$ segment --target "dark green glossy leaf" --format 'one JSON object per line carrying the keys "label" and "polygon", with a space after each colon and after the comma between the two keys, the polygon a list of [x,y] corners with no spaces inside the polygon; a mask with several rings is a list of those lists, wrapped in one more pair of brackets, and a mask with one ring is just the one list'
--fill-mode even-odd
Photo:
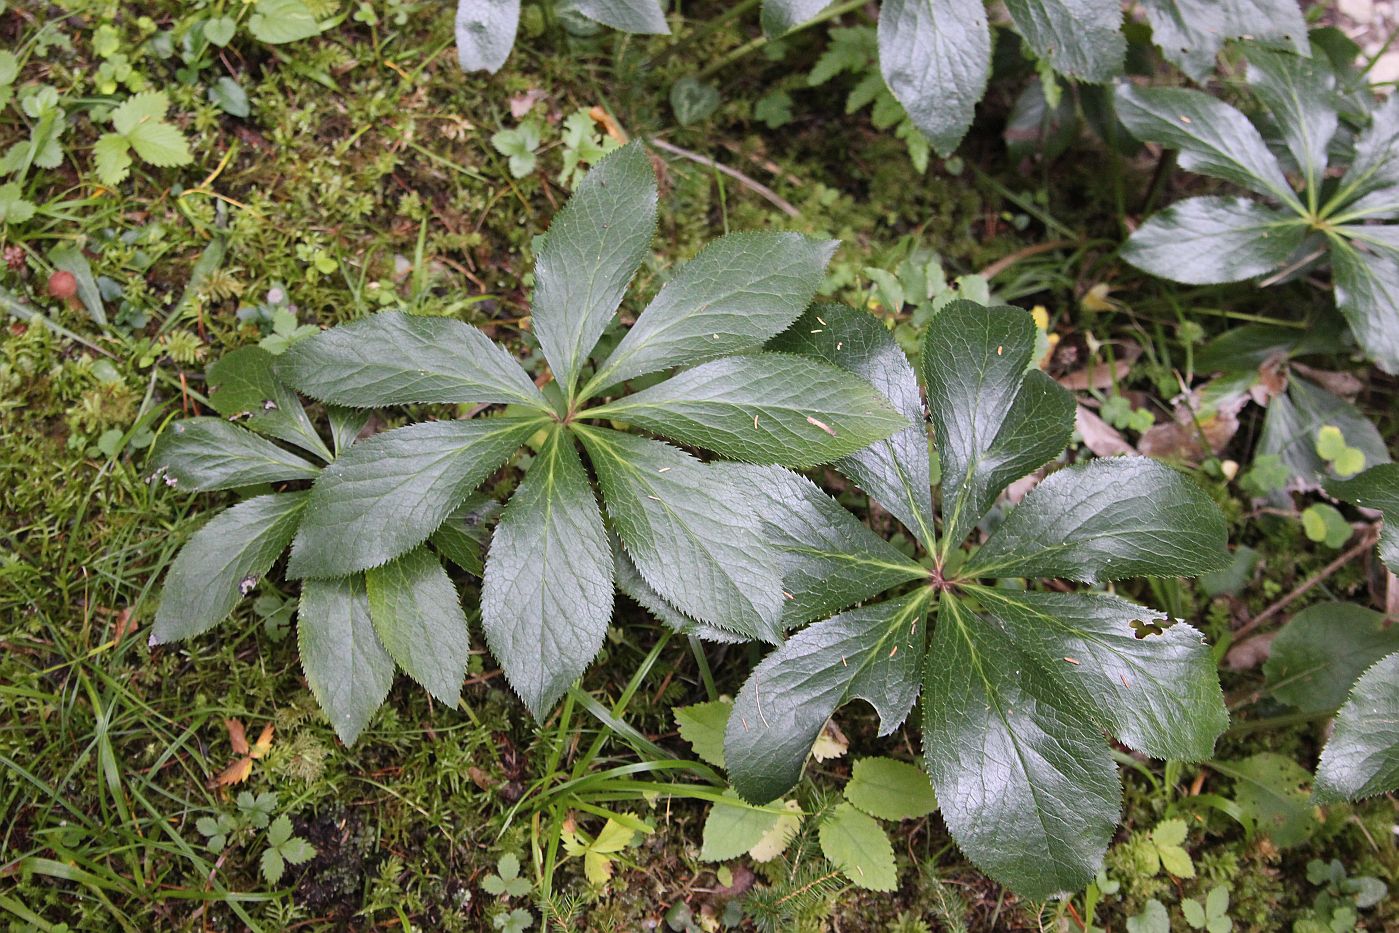
{"label": "dark green glossy leaf", "polygon": [[613,608],[613,558],[598,506],[571,434],[559,426],[554,428],[501,515],[489,548],[481,593],[482,623],[490,650],[502,666],[509,682],[536,718],[541,721],[600,651]]}
{"label": "dark green glossy leaf", "polygon": [[647,583],[618,542],[614,540],[613,554],[615,563],[614,574],[617,588],[657,619],[679,634],[725,644],[739,643],[746,640],[744,636],[692,619],[664,599]]}
{"label": "dark green glossy leaf", "polygon": [[156,470],[163,473],[167,485],[199,491],[227,489],[264,483],[314,479],[320,470],[317,466],[255,434],[218,418],[201,417],[174,422],[163,432],[151,458]]}
{"label": "dark green glossy leaf", "polygon": [[224,418],[245,424],[253,430],[287,441],[327,461],[333,457],[316,431],[299,399],[274,373],[274,357],[259,347],[243,347],[227,353],[210,366],[207,374],[210,405]]}
{"label": "dark green glossy leaf", "polygon": [[1316,775],[1315,794],[1319,801],[1333,801],[1362,798],[1399,789],[1399,652],[1378,662],[1358,680],[1336,718],[1334,731],[1322,754]]}
{"label": "dark green glossy leaf", "polygon": [[[1399,237],[1394,248],[1368,248],[1363,252],[1350,243],[1333,238],[1331,253],[1333,280],[1338,308],[1347,319],[1361,349],[1385,372],[1399,375]],[[1376,237],[1379,231],[1399,231],[1398,227],[1360,227],[1368,238]],[[1354,228],[1342,228],[1343,235]]]}
{"label": "dark green glossy leaf", "polygon": [[1244,47],[1248,63],[1247,80],[1277,122],[1280,132],[1303,175],[1306,187],[1312,189],[1321,183],[1328,161],[1326,152],[1338,126],[1334,73],[1321,61],[1250,44]]}
{"label": "dark green glossy leaf", "polygon": [[981,0],[883,0],[878,23],[879,65],[889,88],[921,132],[928,138],[939,155],[946,157],[954,151],[972,123],[975,106],[984,92],[991,63],[991,37],[985,10]]}
{"label": "dark green glossy leaf", "polygon": [[838,243],[791,233],[739,233],[725,236],[707,245],[693,260],[679,267],[604,363],[592,383],[599,388],[648,373],[757,350],[763,343],[789,326],[810,302]]}
{"label": "dark green glossy leaf", "polygon": [[762,0],[761,20],[764,33],[770,37],[778,37],[809,21],[832,4],[832,0]]}
{"label": "dark green glossy leaf", "polygon": [[425,422],[378,434],[359,443],[323,471],[312,490],[311,501],[294,546],[287,573],[295,578],[341,576],[387,562],[423,542],[455,511],[469,493],[496,470],[543,424],[542,419],[501,417],[465,421]]}
{"label": "dark green glossy leaf", "polygon": [[1041,671],[1044,681],[1073,711],[1129,746],[1158,758],[1188,761],[1204,760],[1212,756],[1215,741],[1229,723],[1213,659],[1199,631],[1182,622],[1171,624],[1163,614],[1111,595],[1098,593],[1057,593],[978,588],[975,596],[985,612]]}
{"label": "dark green glossy leaf", "polygon": [[890,734],[905,719],[917,695],[924,622],[924,591],[896,599],[852,610],[814,624],[792,636],[755,668],[736,698],[725,737],[725,756],[732,785],[744,799],[757,803],[773,800],[797,783],[810,749],[834,711],[851,698],[866,699],[880,715],[880,734]]}
{"label": "dark green glossy leaf", "polygon": [[1179,166],[1188,171],[1224,179],[1277,200],[1300,211],[1301,203],[1288,184],[1278,163],[1256,128],[1235,108],[1203,92],[1181,88],[1140,88],[1123,83],[1117,89],[1117,112],[1124,125],[1139,139],[1179,149]]}
{"label": "dark green glossy leaf", "polygon": [[1119,0],[1006,0],[1006,5],[1017,30],[1039,58],[1048,61],[1058,73],[1095,83],[1107,81],[1122,70],[1126,41],[1121,31],[1122,9]]}
{"label": "dark green glossy leaf", "polygon": [[1295,213],[1261,204],[1247,198],[1210,196],[1185,199],[1155,214],[1131,236],[1121,251],[1122,258],[1153,275],[1188,284],[1213,284],[1241,281],[1266,274],[1286,263],[1298,250],[1310,230]]}
{"label": "dark green glossy leaf", "polygon": [[1015,644],[972,613],[955,597],[944,596],[924,668],[923,750],[945,823],[964,853],[989,875],[1035,901],[1084,887],[1100,866],[1120,812],[1120,782],[1106,744],[1097,728],[1083,722]]}
{"label": "dark green glossy leaf", "polygon": [[481,578],[484,572],[483,551],[490,537],[490,526],[498,517],[501,510],[500,503],[486,495],[478,492],[467,497],[429,539],[437,552],[465,571]]}
{"label": "dark green glossy leaf", "polygon": [[403,670],[438,700],[452,707],[457,704],[469,657],[469,642],[467,624],[457,592],[438,560],[426,547],[420,547],[389,563],[365,572],[369,607],[373,628],[387,652]]}
{"label": "dark green glossy leaf", "polygon": [[1328,712],[1341,706],[1355,681],[1365,670],[1387,655],[1399,651],[1399,627],[1386,626],[1384,616],[1360,605],[1342,602],[1322,602],[1307,607],[1293,617],[1272,642],[1268,658],[1263,667],[1269,690],[1277,699],[1304,712]]}
{"label": "dark green glossy leaf", "polygon": [[825,303],[814,306],[796,324],[769,344],[773,349],[813,356],[852,372],[881,392],[910,424],[908,428],[835,463],[836,468],[860,485],[865,491],[901,521],[931,551],[933,547],[933,523],[927,431],[917,380],[911,365],[887,329],[875,316],[840,305]]}
{"label": "dark green glossy leaf", "polygon": [[507,59],[514,44],[520,13],[519,0],[458,0],[455,22],[455,32],[459,65],[465,71],[485,71],[493,73],[499,70]]}
{"label": "dark green glossy leaf", "polygon": [[218,514],[188,540],[168,570],[150,641],[152,646],[201,634],[227,617],[239,600],[253,589],[289,544],[310,494],[297,492],[253,497]]}
{"label": "dark green glossy leaf", "polygon": [[622,300],[625,289],[648,252],[655,226],[658,194],[655,175],[644,147],[634,142],[606,156],[589,171],[563,208],[555,215],[537,255],[532,319],[534,331],[561,387],[571,393],[581,368]]}
{"label": "dark green glossy leaf", "polygon": [[721,473],[666,444],[605,429],[574,425],[594,467],[613,529],[647,584],[667,601],[696,620],[745,635],[777,642],[783,605],[779,558],[764,538],[762,525],[742,490],[727,482]]}
{"label": "dark green glossy leaf", "polygon": [[1208,495],[1190,479],[1152,459],[1136,457],[1091,460],[1060,470],[1039,483],[991,536],[987,543],[969,559],[963,573],[972,577],[1050,577],[1092,582],[1139,576],[1192,576],[1228,565],[1225,519]]}
{"label": "dark green glossy leaf", "polygon": [[636,34],[669,34],[670,30],[658,0],[569,0],[569,7],[588,18],[620,31]]}
{"label": "dark green glossy leaf", "polygon": [[351,746],[387,696],[393,681],[395,665],[376,635],[370,619],[369,603],[362,575],[345,578],[307,581],[303,584],[297,618],[298,649],[308,684],[341,740]]}
{"label": "dark green glossy leaf", "polygon": [[593,410],[590,416],[618,419],[688,445],[704,447],[726,457],[747,462],[776,463],[799,468],[810,467],[851,454],[893,434],[906,424],[906,419],[893,410],[886,399],[860,378],[824,362],[793,354],[765,353],[716,360],[685,371],[656,385]]}
{"label": "dark green glossy leaf", "polygon": [[1326,484],[1327,491],[1332,495],[1364,508],[1382,512],[1383,524],[1378,549],[1381,559],[1392,572],[1399,574],[1399,464],[1380,464],[1347,480],[1332,480]]}
{"label": "dark green glossy leaf", "polygon": [[961,299],[942,308],[929,326],[920,361],[942,469],[943,554],[960,544],[1006,486],[1062,452],[1073,430],[1074,402],[1069,394],[1038,370],[1027,371],[1035,345],[1035,326],[1028,312],[1008,306],[987,308]]}
{"label": "dark green glossy leaf", "polygon": [[1303,56],[1308,52],[1306,26],[1296,0],[1141,0],[1155,39],[1168,59],[1196,81],[1204,81],[1214,69],[1216,58],[1226,40],[1244,38],[1287,45]]}
{"label": "dark green glossy leaf", "polygon": [[1347,173],[1342,179],[1336,196],[1338,201],[1347,204],[1342,214],[1352,218],[1399,218],[1399,97],[1391,95],[1385,103],[1372,111],[1370,125],[1356,140],[1353,160]]}
{"label": "dark green glossy leaf", "polygon": [[475,327],[453,319],[385,312],[330,329],[296,343],[277,359],[277,374],[309,396],[341,406],[361,408],[418,403],[489,403],[522,404],[549,410],[536,386],[514,358]]}
{"label": "dark green glossy leaf", "polygon": [[368,423],[371,414],[370,410],[347,408],[327,404],[326,409],[336,457],[342,455],[357,439]]}

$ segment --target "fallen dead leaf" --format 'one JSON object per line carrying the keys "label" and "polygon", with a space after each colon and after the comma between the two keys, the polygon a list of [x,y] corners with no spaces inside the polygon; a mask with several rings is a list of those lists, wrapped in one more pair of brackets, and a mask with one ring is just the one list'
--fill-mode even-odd
{"label": "fallen dead leaf", "polygon": [[1087,448],[1097,456],[1104,457],[1137,453],[1136,449],[1113,427],[1086,407],[1078,405],[1075,417],[1075,427]]}

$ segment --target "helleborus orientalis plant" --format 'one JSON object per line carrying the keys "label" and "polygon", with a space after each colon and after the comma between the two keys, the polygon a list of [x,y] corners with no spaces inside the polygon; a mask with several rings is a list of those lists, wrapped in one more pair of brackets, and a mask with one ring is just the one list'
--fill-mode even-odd
{"label": "helleborus orientalis plant", "polygon": [[1033,366],[1036,327],[1026,311],[956,301],[943,308],[931,321],[919,362],[942,473],[936,510],[931,493],[929,448],[914,370],[887,331],[870,315],[820,304],[770,346],[845,368],[873,383],[904,417],[904,430],[834,464],[902,522],[928,554],[930,567],[904,556],[805,479],[773,467],[726,465],[764,495],[773,538],[784,552],[785,624],[807,624],[757,666],[735,699],[723,746],[730,781],[744,799],[758,804],[781,796],[799,780],[808,751],[832,714],[851,698],[872,704],[887,735],[906,718],[921,692],[924,761],[948,827],[966,854],[991,876],[1033,899],[1078,889],[1092,879],[1114,831],[1122,800],[1119,778],[1104,733],[1148,755],[1179,760],[1205,760],[1228,720],[1212,659],[1198,630],[1109,592],[1039,587],[1041,579],[1098,583],[1134,577],[1192,575],[1226,565],[1225,523],[1214,502],[1189,479],[1150,458],[1094,459],[1050,472],[966,559],[961,548],[1007,485],[1059,456],[1074,430],[1074,404],[1068,393]]}
{"label": "helleborus orientalis plant", "polygon": [[[464,71],[496,72],[504,65],[513,47],[520,20],[520,0],[458,0],[455,22],[455,31],[459,64]],[[566,4],[560,4],[560,10],[620,31],[633,34],[670,34],[662,5],[656,0],[571,0]]]}
{"label": "helleborus orientalis plant", "polygon": [[[466,618],[438,554],[482,575],[481,616],[487,643],[531,713],[542,719],[599,651],[612,614],[615,583],[664,599],[677,626],[711,637],[781,641],[784,597],[779,562],[746,491],[721,465],[704,463],[674,445],[615,428],[620,422],[728,457],[805,467],[845,457],[903,428],[905,419],[863,379],[829,363],[798,354],[758,351],[799,317],[817,289],[835,244],[790,233],[739,234],[721,238],[677,270],[606,357],[593,353],[651,245],[659,195],[646,150],[633,143],[599,161],[552,223],[537,254],[532,322],[555,381],[545,393],[507,352],[465,322],[389,312],[340,326],[299,342],[276,359],[276,374],[301,392],[338,410],[425,403],[506,406],[499,415],[412,424],[359,441],[321,471],[287,469],[286,479],[315,478],[311,489],[273,496],[273,517],[257,514],[256,564],[221,576],[223,584],[264,573],[288,540],[293,541],[286,576],[303,582],[303,598],[329,588],[339,593],[324,672],[306,668],[314,691],[348,742],[384,697],[381,651],[444,703],[456,704],[467,663]],[[453,517],[482,505],[471,493],[531,440],[538,450],[497,522],[483,568]],[[175,589],[163,606],[157,641],[202,632],[230,610],[239,592],[224,585],[217,603],[191,620]],[[197,537],[171,573],[177,584],[213,560]],[[623,396],[618,387],[637,376],[655,376],[643,391]],[[205,471],[229,470],[217,451],[206,451]],[[281,401],[249,423],[287,408]]]}
{"label": "helleborus orientalis plant", "polygon": [[1399,372],[1399,222],[1399,99],[1392,98],[1368,114],[1368,126],[1352,137],[1342,124],[1343,99],[1335,73],[1319,50],[1309,58],[1249,45],[1247,82],[1266,111],[1266,134],[1240,110],[1199,90],[1119,86],[1116,97],[1119,118],[1136,137],[1177,150],[1182,169],[1225,180],[1263,198],[1206,195],[1184,199],[1155,214],[1130,237],[1121,253],[1127,261],[1152,274],[1185,284],[1218,284],[1260,278],[1267,284],[1289,278],[1329,260],[1336,303],[1361,349],[1385,372]]}

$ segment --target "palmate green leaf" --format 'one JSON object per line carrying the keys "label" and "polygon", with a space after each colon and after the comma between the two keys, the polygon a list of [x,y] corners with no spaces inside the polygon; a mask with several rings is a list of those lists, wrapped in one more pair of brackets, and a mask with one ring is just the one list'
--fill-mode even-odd
{"label": "palmate green leaf", "polygon": [[880,819],[892,821],[920,818],[934,812],[938,805],[927,773],[918,765],[883,757],[862,758],[853,763],[850,778],[842,791],[848,801],[863,812]]}
{"label": "palmate green leaf", "polygon": [[1384,519],[1378,549],[1381,559],[1392,572],[1399,574],[1399,464],[1380,464],[1346,480],[1334,480],[1327,482],[1326,489],[1332,495],[1360,507],[1380,511]]}
{"label": "palmate green leaf", "polygon": [[574,424],[572,428],[584,444],[596,474],[614,530],[645,582],[669,603],[696,620],[754,638],[775,642],[779,636],[783,602],[780,568],[775,550],[766,542],[760,520],[746,501],[746,493],[730,484],[719,471],[666,444],[605,429]]}
{"label": "palmate green leaf", "polygon": [[1127,42],[1121,31],[1123,6],[1116,0],[1007,0],[1006,5],[1017,30],[1039,58],[1048,61],[1056,72],[1091,82],[1104,82],[1122,71]]}
{"label": "palmate green leaf", "polygon": [[536,718],[542,722],[557,701],[600,651],[613,608],[613,557],[600,512],[571,434],[561,426],[555,426],[502,513],[488,552],[481,594],[482,623],[488,644],[510,683]]}
{"label": "palmate green leaf", "polygon": [[239,600],[253,589],[289,544],[307,502],[308,492],[295,492],[254,497],[221,512],[194,534],[177,555],[168,572],[150,640],[152,646],[201,634],[227,617]]}
{"label": "palmate green leaf", "polygon": [[875,316],[840,305],[824,303],[812,307],[797,323],[770,343],[771,349],[815,357],[854,373],[884,395],[909,424],[904,430],[834,463],[838,470],[856,482],[918,538],[928,550],[932,550],[934,538],[927,430],[917,380],[911,365],[885,326]]}
{"label": "palmate green leaf", "polygon": [[1299,212],[1304,208],[1287,181],[1278,162],[1253,124],[1237,109],[1203,92],[1181,88],[1139,88],[1129,84],[1120,84],[1116,92],[1118,116],[1131,133],[1143,141],[1154,142],[1179,150],[1179,166],[1187,171],[1220,178],[1273,198]]}
{"label": "palmate green leaf", "polygon": [[848,611],[797,632],[759,664],[737,695],[725,736],[725,756],[732,785],[744,799],[757,803],[775,799],[798,782],[807,756],[830,716],[850,698],[867,700],[880,715],[880,735],[891,733],[905,719],[918,694],[927,590],[894,599]]}
{"label": "palmate green leaf", "polygon": [[514,43],[520,14],[520,0],[458,0],[455,22],[455,33],[459,65],[463,71],[485,71],[494,73],[502,67],[509,55]]}
{"label": "palmate green leaf", "polygon": [[589,386],[600,388],[648,373],[752,351],[789,326],[810,302],[838,243],[791,233],[734,233],[709,243],[693,260],[679,267],[608,357]]}
{"label": "palmate green leaf", "polygon": [[1313,190],[1320,182],[1328,164],[1327,151],[1338,126],[1335,74],[1319,61],[1286,52],[1278,52],[1253,43],[1244,47],[1248,63],[1247,80],[1276,120],[1281,134],[1303,175],[1306,187]]}
{"label": "palmate green leaf", "polygon": [[1131,235],[1121,251],[1122,258],[1141,269],[1159,277],[1188,284],[1215,284],[1241,281],[1270,273],[1293,257],[1310,233],[1307,224],[1293,212],[1270,207],[1246,198],[1209,196],[1184,199],[1157,213]]}
{"label": "palmate green leaf", "polygon": [[666,600],[650,586],[621,547],[620,542],[613,540],[614,576],[617,588],[657,619],[679,634],[722,644],[736,644],[747,640],[745,636],[691,618]]}
{"label": "palmate green leaf", "polygon": [[658,0],[571,0],[570,7],[588,18],[617,30],[634,34],[649,34],[668,35],[670,30]]}
{"label": "palmate green leaf", "polygon": [[208,368],[209,404],[224,418],[245,424],[252,430],[284,440],[312,453],[326,461],[334,458],[315,429],[301,402],[292,390],[279,380],[273,369],[274,357],[261,347],[249,346],[227,353]]}
{"label": "palmate green leaf", "polygon": [[369,610],[373,628],[385,650],[404,671],[438,700],[453,707],[457,704],[469,657],[469,642],[467,622],[456,590],[437,558],[425,547],[420,547],[389,563],[365,572]]}
{"label": "palmate green leaf", "polygon": [[647,254],[655,227],[658,193],[655,175],[645,149],[636,141],[607,155],[589,171],[563,208],[554,217],[537,255],[532,319],[534,332],[561,388],[571,394],[582,366],[621,302],[626,287]]}
{"label": "palmate green leaf", "polygon": [[264,483],[314,479],[319,473],[319,467],[251,432],[218,418],[198,417],[175,422],[163,433],[152,455],[152,462],[156,470],[164,474],[166,485],[199,491],[227,489]]}
{"label": "palmate green leaf", "polygon": [[929,326],[920,361],[942,469],[943,555],[961,542],[1007,485],[1061,453],[1073,431],[1074,405],[1071,395],[1038,370],[1027,371],[1035,346],[1035,326],[1028,312],[1008,306],[988,308],[960,299],[942,309]]}
{"label": "palmate green leaf", "polygon": [[1219,569],[1229,564],[1224,518],[1212,501],[1192,480],[1150,458],[1129,457],[1093,460],[1060,470],[1037,485],[963,567],[966,577],[1048,577],[1093,582],[1139,576],[1189,576]]}
{"label": "palmate green leaf", "polygon": [[877,822],[848,803],[841,803],[835,807],[819,826],[818,833],[823,855],[858,887],[875,891],[895,891],[898,881],[893,849],[887,835]]}
{"label": "palmate green leaf", "polygon": [[298,651],[309,686],[341,740],[351,746],[389,694],[396,666],[375,633],[370,617],[370,606],[362,575],[343,578],[305,581],[302,588],[297,616]]}
{"label": "palmate green leaf", "polygon": [[1296,0],[1141,0],[1156,42],[1161,48],[1166,58],[1196,81],[1204,81],[1214,69],[1216,59],[1226,40],[1244,38],[1289,46],[1302,56],[1308,54],[1307,28]]}
{"label": "palmate green leaf", "polygon": [[905,582],[926,577],[927,570],[865,527],[854,515],[805,478],[778,467],[761,467],[718,463],[713,467],[753,495],[769,541],[779,550],[785,601],[783,621],[789,627],[824,617]]}
{"label": "palmate green leaf", "polygon": [[1323,602],[1309,606],[1294,616],[1272,642],[1268,658],[1263,667],[1269,691],[1275,698],[1304,712],[1328,712],[1341,706],[1355,681],[1363,672],[1384,657],[1399,650],[1399,627],[1386,626],[1384,615],[1357,604],[1338,602]]}
{"label": "palmate green leaf", "polygon": [[773,38],[780,36],[807,22],[831,5],[832,0],[763,0],[761,12],[761,25],[766,36]]}
{"label": "palmate green leaf", "polygon": [[973,591],[984,612],[1043,674],[1043,682],[1078,714],[1127,745],[1157,758],[1187,761],[1204,760],[1212,755],[1215,741],[1229,723],[1213,659],[1199,631],[1182,622],[1170,624],[1161,613],[1108,594],[1017,591],[979,587]]}
{"label": "palmate green leaf", "polygon": [[688,445],[707,448],[727,458],[756,463],[776,463],[799,468],[815,466],[851,454],[900,430],[907,422],[881,395],[860,378],[823,362],[791,354],[765,353],[716,360],[685,371],[656,385],[592,410],[590,416],[621,420]]}
{"label": "palmate green leaf", "polygon": [[1399,653],[1394,653],[1378,662],[1360,677],[1337,716],[1333,733],[1322,753],[1317,772],[1314,790],[1316,800],[1324,802],[1358,799],[1399,789]]}
{"label": "palmate green leaf", "polygon": [[277,375],[305,394],[319,400],[351,408],[365,408],[416,403],[488,403],[521,404],[549,411],[538,389],[516,360],[477,328],[453,319],[385,312],[348,324],[338,326],[296,343],[277,359]]}
{"label": "palmate green leaf", "polygon": [[1399,227],[1364,227],[1360,228],[1342,228],[1337,232],[1373,240],[1379,236],[1381,231],[1393,231],[1394,246],[1376,248],[1371,246],[1363,252],[1349,241],[1332,236],[1331,261],[1337,307],[1346,318],[1358,344],[1368,357],[1387,373],[1399,374]]}
{"label": "palmate green leaf", "polygon": [[427,540],[478,485],[499,468],[544,422],[542,418],[504,416],[463,421],[425,422],[378,434],[358,443],[321,473],[312,491],[308,511],[297,536],[287,569],[290,577],[338,577],[385,563]]}
{"label": "palmate green leaf", "polygon": [[1018,646],[976,616],[956,597],[944,594],[924,669],[923,746],[925,759],[946,823],[964,853],[990,876],[1011,886],[1024,897],[1037,900],[1084,887],[1099,867],[1119,817],[1121,792],[1117,771],[1099,729],[1082,721]]}
{"label": "palmate green leaf", "polygon": [[1391,95],[1385,103],[1372,111],[1370,125],[1356,140],[1353,161],[1341,181],[1335,200],[1346,205],[1342,213],[1349,218],[1392,219],[1399,216],[1399,97]]}
{"label": "palmate green leaf", "polygon": [[940,156],[946,157],[954,151],[972,123],[975,107],[985,89],[991,63],[991,37],[985,9],[981,0],[883,0],[878,23],[880,69],[891,91]]}
{"label": "palmate green leaf", "polygon": [[1311,482],[1325,478],[1328,473],[1327,464],[1316,451],[1317,434],[1324,426],[1334,426],[1340,430],[1348,446],[1361,450],[1368,466],[1390,462],[1390,458],[1383,439],[1372,422],[1350,403],[1293,372],[1289,377],[1286,393],[1274,397],[1269,403],[1257,450],[1257,455],[1276,455],[1296,474]]}

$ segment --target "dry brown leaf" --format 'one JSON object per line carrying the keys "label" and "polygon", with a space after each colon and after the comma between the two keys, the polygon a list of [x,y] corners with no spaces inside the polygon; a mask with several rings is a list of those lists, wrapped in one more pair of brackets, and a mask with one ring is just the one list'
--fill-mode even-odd
{"label": "dry brown leaf", "polygon": [[1142,352],[1139,345],[1129,342],[1124,342],[1113,345],[1113,362],[1111,367],[1105,359],[1094,358],[1083,367],[1060,376],[1057,380],[1063,387],[1072,391],[1084,391],[1090,389],[1102,390],[1111,387],[1125,378]]}
{"label": "dry brown leaf", "polygon": [[538,102],[548,96],[544,90],[536,88],[531,88],[525,92],[514,96],[509,99],[509,108],[513,118],[519,120],[528,114]]}
{"label": "dry brown leaf", "polygon": [[1137,453],[1136,449],[1114,428],[1086,407],[1078,405],[1075,417],[1075,427],[1087,448],[1097,456],[1104,457]]}
{"label": "dry brown leaf", "polygon": [[605,133],[619,143],[624,145],[629,141],[629,137],[612,115],[601,106],[593,106],[588,112],[590,117],[602,126]]}
{"label": "dry brown leaf", "polygon": [[241,757],[224,769],[212,782],[212,786],[229,786],[246,781],[252,772],[253,760],[249,757]]}
{"label": "dry brown leaf", "polygon": [[1291,366],[1299,373],[1336,395],[1351,401],[1364,389],[1364,382],[1352,373],[1317,369],[1295,361]]}
{"label": "dry brown leaf", "polygon": [[236,718],[225,719],[225,724],[233,751],[236,755],[247,755],[250,750],[244,727],[240,720]]}
{"label": "dry brown leaf", "polygon": [[271,747],[274,730],[273,724],[269,722],[263,728],[257,741],[248,753],[251,758],[256,759],[260,759],[266,756]]}

